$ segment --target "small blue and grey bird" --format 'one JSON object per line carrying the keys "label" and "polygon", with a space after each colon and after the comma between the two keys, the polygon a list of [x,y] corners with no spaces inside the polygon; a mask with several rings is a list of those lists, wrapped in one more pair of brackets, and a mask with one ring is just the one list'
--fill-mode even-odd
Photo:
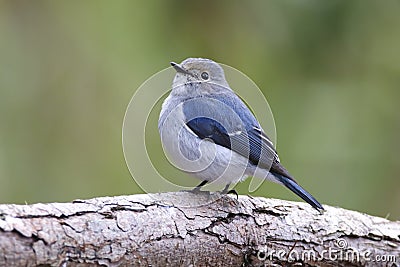
{"label": "small blue and grey bird", "polygon": [[178,168],[203,181],[193,191],[197,191],[208,182],[216,182],[225,185],[224,193],[229,192],[229,186],[245,179],[249,176],[254,176],[280,183],[292,191],[316,209],[322,211],[323,207],[314,197],[298,184],[285,168],[281,164],[273,144],[264,132],[256,118],[241,99],[235,94],[226,81],[224,72],[221,66],[212,60],[200,58],[188,58],[180,64],[170,62],[176,72],[170,94],[163,103],[158,125],[163,148],[170,161]]}

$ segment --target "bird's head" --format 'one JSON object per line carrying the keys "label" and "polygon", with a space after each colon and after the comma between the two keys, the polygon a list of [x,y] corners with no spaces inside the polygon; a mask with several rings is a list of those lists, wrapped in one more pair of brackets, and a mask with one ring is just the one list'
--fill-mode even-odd
{"label": "bird's head", "polygon": [[[224,72],[221,66],[217,63],[209,59],[197,58],[188,58],[179,64],[171,61],[171,64],[177,72],[174,79],[173,84],[173,90],[175,89],[181,91],[184,89],[189,90],[191,85],[204,83],[205,84],[217,84],[222,86],[226,88],[230,88],[225,78]],[[206,90],[210,90],[213,89],[209,86],[202,86]],[[180,88],[184,85],[190,85],[183,88]]]}

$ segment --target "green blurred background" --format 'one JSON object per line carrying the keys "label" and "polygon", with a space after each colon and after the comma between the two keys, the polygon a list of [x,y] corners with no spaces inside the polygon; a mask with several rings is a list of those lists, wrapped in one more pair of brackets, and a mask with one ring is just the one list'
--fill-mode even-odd
{"label": "green blurred background", "polygon": [[[207,57],[234,67],[246,73],[264,91],[275,117],[280,157],[283,163],[304,187],[323,203],[361,211],[395,220],[400,220],[400,109],[400,1],[377,1],[294,1],[160,1],[0,1],[0,203],[26,203],[62,201],[108,195],[134,194],[142,192],[130,176],[122,154],[121,131],[124,112],[135,90],[151,75],[169,66],[168,61],[179,62],[188,57]],[[298,200],[296,196],[280,186],[268,182],[252,195]],[[248,184],[238,185],[238,192],[245,195]]]}

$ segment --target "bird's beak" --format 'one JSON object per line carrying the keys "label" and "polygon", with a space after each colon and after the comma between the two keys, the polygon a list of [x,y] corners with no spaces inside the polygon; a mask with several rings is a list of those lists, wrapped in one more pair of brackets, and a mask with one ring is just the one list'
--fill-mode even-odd
{"label": "bird's beak", "polygon": [[181,66],[178,64],[174,62],[170,62],[171,65],[177,72],[190,75],[190,73]]}

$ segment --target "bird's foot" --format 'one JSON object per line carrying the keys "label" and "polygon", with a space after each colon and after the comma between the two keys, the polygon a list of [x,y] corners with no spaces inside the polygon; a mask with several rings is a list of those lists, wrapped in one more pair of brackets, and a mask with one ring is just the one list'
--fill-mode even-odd
{"label": "bird's foot", "polygon": [[236,195],[236,199],[238,199],[238,194],[236,190],[234,189],[229,190],[229,188],[230,184],[227,184],[223,190],[222,189],[221,194],[232,194]]}
{"label": "bird's foot", "polygon": [[236,195],[236,199],[238,200],[238,194],[236,190],[234,189],[229,190],[226,194],[232,194]]}
{"label": "bird's foot", "polygon": [[201,188],[202,187],[209,181],[206,180],[204,181],[203,181],[198,185],[194,188],[190,190],[181,190],[181,192],[188,192],[192,193],[197,194],[203,193],[210,194],[210,191],[202,191]]}

